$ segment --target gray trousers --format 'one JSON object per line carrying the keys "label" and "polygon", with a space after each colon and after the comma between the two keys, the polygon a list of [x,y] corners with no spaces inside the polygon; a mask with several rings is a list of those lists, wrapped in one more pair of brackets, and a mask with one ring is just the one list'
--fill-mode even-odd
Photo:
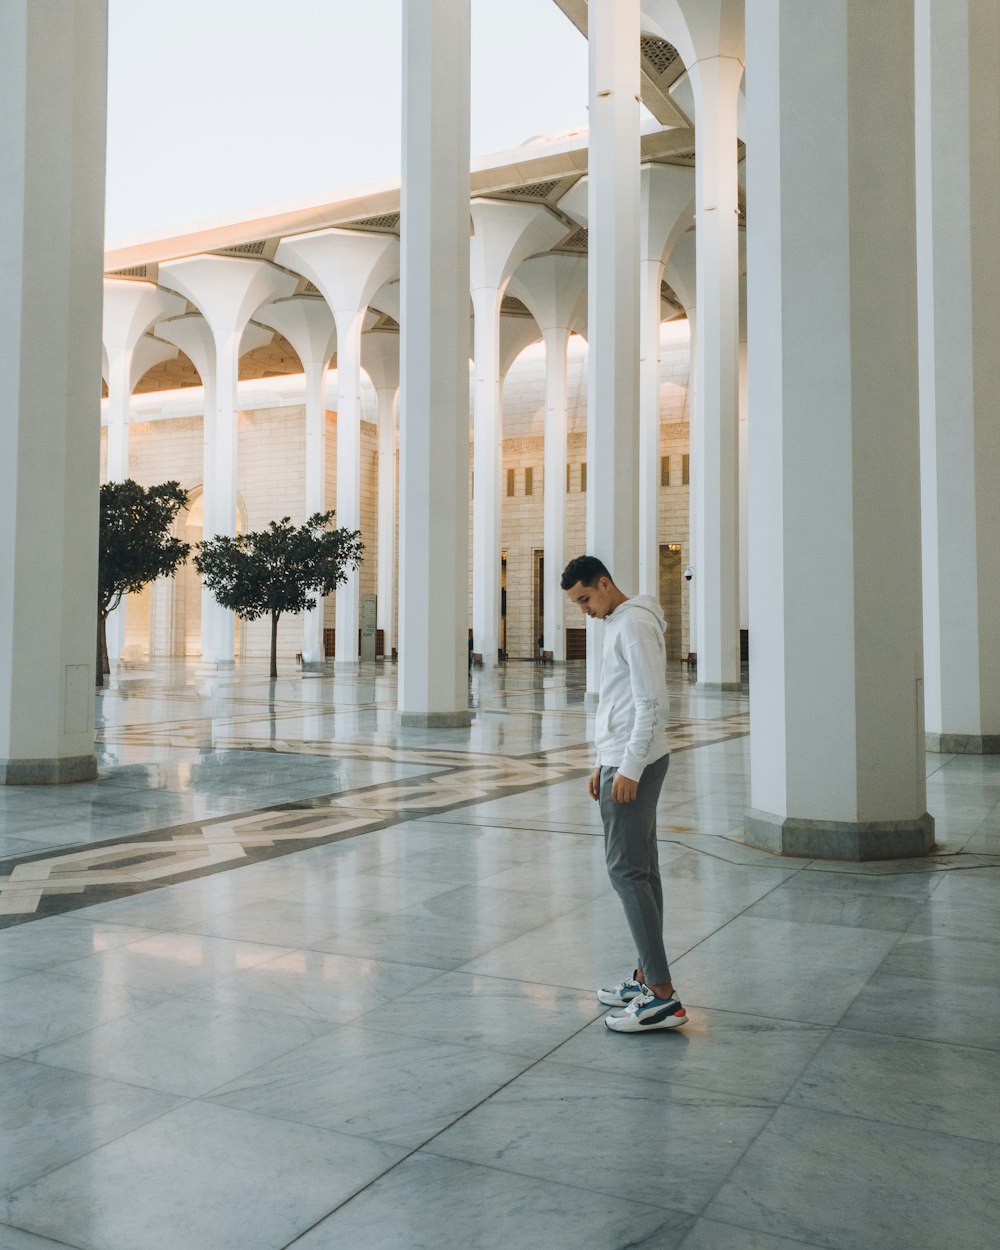
{"label": "gray trousers", "polygon": [[602,766],[600,778],[600,807],[605,834],[606,863],[611,884],[621,900],[637,954],[637,966],[641,968],[648,984],[667,984],[671,979],[663,942],[663,900],[656,837],[656,806],[669,763],[668,755],[645,767],[639,782],[636,800],[630,803],[616,803],[611,798],[612,782],[617,771],[615,767]]}

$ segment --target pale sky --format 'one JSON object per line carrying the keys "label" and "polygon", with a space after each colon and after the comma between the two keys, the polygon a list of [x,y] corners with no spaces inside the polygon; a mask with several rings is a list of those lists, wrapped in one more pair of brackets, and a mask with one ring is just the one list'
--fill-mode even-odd
{"label": "pale sky", "polygon": [[[109,241],[176,228],[221,216],[239,216],[302,199],[331,198],[348,187],[400,175],[401,0],[149,0],[110,0],[107,233]],[[587,43],[551,0],[472,0],[472,155],[483,155],[515,147],[531,137],[586,126]]]}

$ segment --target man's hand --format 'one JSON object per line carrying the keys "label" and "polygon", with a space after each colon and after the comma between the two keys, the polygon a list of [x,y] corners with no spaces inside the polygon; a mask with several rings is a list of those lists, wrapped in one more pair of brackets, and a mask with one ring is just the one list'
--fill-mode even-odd
{"label": "man's hand", "polygon": [[588,780],[588,795],[595,801],[599,800],[600,790],[600,776],[601,770],[599,766],[593,770]]}
{"label": "man's hand", "polygon": [[612,801],[619,803],[629,803],[636,800],[638,783],[624,776],[620,772],[616,772],[612,785]]}

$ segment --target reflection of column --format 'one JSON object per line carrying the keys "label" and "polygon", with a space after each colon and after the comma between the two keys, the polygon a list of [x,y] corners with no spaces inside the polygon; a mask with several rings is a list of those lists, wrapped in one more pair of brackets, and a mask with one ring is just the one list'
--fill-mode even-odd
{"label": "reflection of column", "polygon": [[1,111],[0,180],[3,190],[0,268],[4,276],[0,368],[4,389],[0,470],[0,784],[67,782],[94,778],[97,768],[93,749],[96,622],[102,268],[106,86],[106,2],[83,0],[69,6],[4,0],[0,52]]}
{"label": "reflection of column", "polygon": [[927,744],[932,751],[1000,753],[1000,560],[1000,362],[996,336],[1000,313],[1000,173],[995,122],[1000,112],[1000,69],[996,56],[1000,27],[996,6],[967,0],[917,0],[917,123],[923,139],[917,150],[918,197],[917,204],[923,499],[924,606]]}
{"label": "reflection of column", "polygon": [[696,178],[697,305],[699,316],[699,343],[695,361],[698,410],[694,423],[697,443],[692,452],[692,472],[697,480],[698,562],[694,585],[698,623],[697,649],[699,685],[717,689],[740,688],[739,648],[738,385],[739,295],[737,139],[737,99],[744,66],[737,58],[714,55],[688,68],[697,101]]}
{"label": "reflection of column", "polygon": [[745,819],[747,841],[779,852],[847,859],[906,857],[926,853],[933,843],[933,820],[926,812],[922,702],[919,436],[917,386],[913,109],[913,0],[843,0],[839,4],[803,6],[798,0],[760,0],[747,8],[747,42],[755,72],[747,103],[749,166],[748,286],[750,441],[750,621],[754,690],[751,712],[751,810]]}
{"label": "reflection of column", "polygon": [[403,7],[404,84],[401,195],[403,252],[401,338],[400,479],[400,631],[398,704],[402,725],[431,726],[469,725],[467,672],[469,472],[468,302],[469,298],[469,104],[470,0],[405,0]]}
{"label": "reflection of column", "polygon": [[[639,93],[639,0],[592,0],[589,6],[590,114],[588,212],[589,235],[589,348],[587,446],[588,482],[586,510],[588,551],[603,560],[626,595],[635,593],[638,581],[637,516],[639,341],[639,210],[640,206]],[[593,693],[599,687],[601,630],[588,618],[587,659],[587,691]]]}

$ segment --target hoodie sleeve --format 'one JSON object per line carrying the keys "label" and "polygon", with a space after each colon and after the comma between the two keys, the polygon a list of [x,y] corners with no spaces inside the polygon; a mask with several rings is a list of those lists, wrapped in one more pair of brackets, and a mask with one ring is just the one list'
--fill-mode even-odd
{"label": "hoodie sleeve", "polygon": [[628,667],[635,712],[633,729],[618,771],[627,778],[638,782],[647,764],[663,754],[664,739],[669,717],[669,703],[665,675],[665,657],[662,636],[652,618],[636,621],[623,640]]}

